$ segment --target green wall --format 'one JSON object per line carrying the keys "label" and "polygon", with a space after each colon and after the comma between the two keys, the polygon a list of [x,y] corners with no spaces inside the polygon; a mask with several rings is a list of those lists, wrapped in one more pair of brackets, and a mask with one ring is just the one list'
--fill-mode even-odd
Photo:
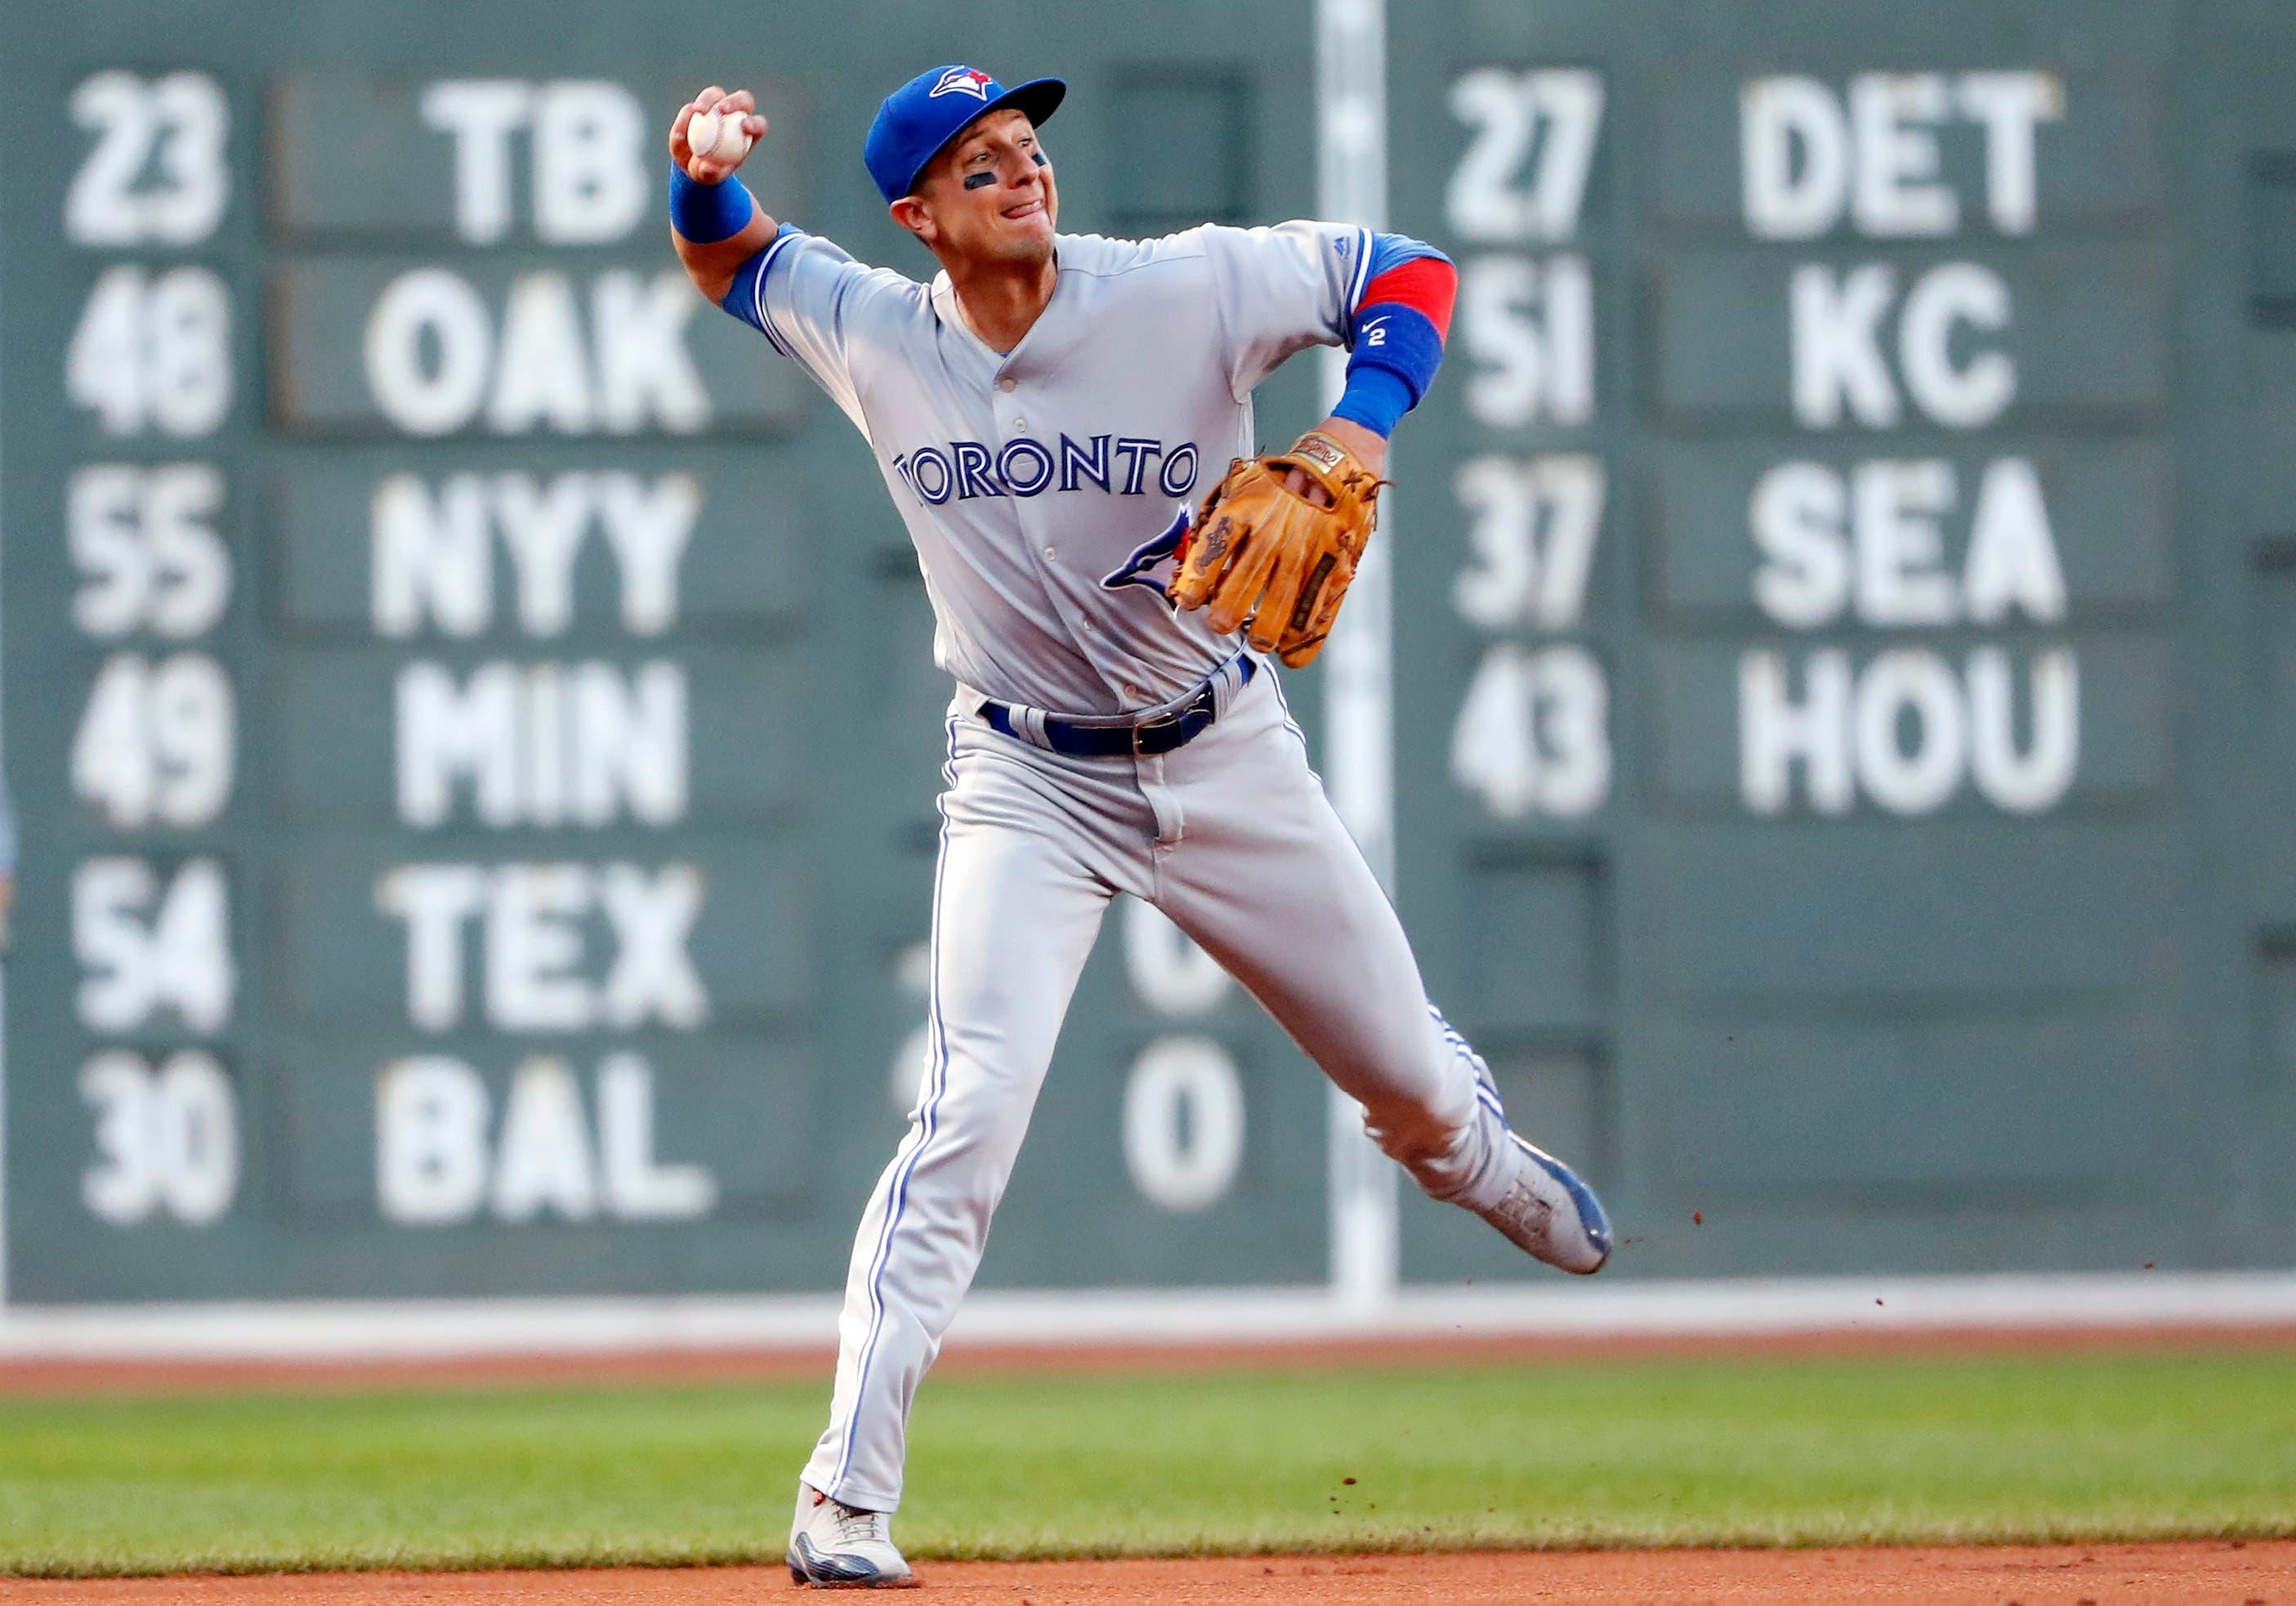
{"label": "green wall", "polygon": [[[1072,81],[1051,143],[1069,228],[1133,234],[1312,211],[1314,108],[1306,7],[1165,4],[1131,13],[775,9],[722,48],[682,46],[642,7],[562,6],[545,38],[506,4],[144,8],[97,0],[55,19],[0,19],[0,111],[11,150],[59,152],[0,172],[0,583],[7,763],[24,835],[4,1086],[7,1297],[13,1301],[832,1289],[914,1082],[944,703],[922,586],[864,441],[754,335],[693,299],[661,242],[660,127],[708,79],[753,84],[775,127],[751,179],[771,210],[911,273],[930,265],[884,218],[857,158],[876,99],[932,61]],[[1444,246],[1465,275],[1446,375],[1398,447],[1396,623],[1398,897],[1439,1001],[1488,1053],[1521,1127],[1586,1166],[1620,1217],[1628,1275],[2278,1264],[2296,1251],[2296,1204],[2277,1158],[2296,1137],[2296,831],[2281,800],[2296,771],[2296,22],[2268,4],[1394,4],[1390,12],[1390,224]],[[1325,1278],[1324,1085],[1250,1003],[1134,906],[1119,905],[1072,1011],[982,1279],[1002,1287],[1242,1286]],[[1407,1200],[1403,1275],[1426,1283],[1534,1274],[1472,1221]],[[1307,361],[1261,392],[1271,441],[1314,416]],[[1320,676],[1286,687],[1315,732]]]}

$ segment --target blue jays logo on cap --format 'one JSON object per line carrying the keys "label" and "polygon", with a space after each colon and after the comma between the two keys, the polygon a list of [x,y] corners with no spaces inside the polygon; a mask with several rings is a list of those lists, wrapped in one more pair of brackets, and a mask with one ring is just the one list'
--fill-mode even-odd
{"label": "blue jays logo on cap", "polygon": [[925,168],[971,124],[992,111],[1010,108],[1020,111],[1038,128],[1049,119],[1066,95],[1063,80],[1049,78],[1032,80],[1007,91],[988,73],[970,66],[955,64],[928,70],[901,86],[882,103],[865,140],[863,159],[888,203],[913,192]]}
{"label": "blue jays logo on cap", "polygon": [[995,81],[991,75],[973,68],[958,66],[947,69],[929,94],[931,99],[953,93],[969,95],[986,103],[989,87]]}

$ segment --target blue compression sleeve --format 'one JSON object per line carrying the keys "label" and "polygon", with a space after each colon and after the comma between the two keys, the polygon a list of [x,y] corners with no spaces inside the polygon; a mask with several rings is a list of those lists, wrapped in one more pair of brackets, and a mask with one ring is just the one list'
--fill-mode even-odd
{"label": "blue compression sleeve", "polygon": [[680,236],[696,244],[714,243],[738,235],[756,213],[754,198],[735,175],[714,185],[700,184],[673,161],[669,192],[669,215],[672,226]]}
{"label": "blue compression sleeve", "polygon": [[1407,236],[1382,233],[1373,235],[1363,285],[1349,324],[1348,382],[1332,416],[1353,421],[1385,438],[1425,394],[1439,366],[1458,282],[1456,268],[1441,251]]}
{"label": "blue compression sleeve", "polygon": [[1378,302],[1365,307],[1355,323],[1345,390],[1332,414],[1359,424],[1384,438],[1390,436],[1404,414],[1415,406],[1431,383],[1442,358],[1444,342],[1432,320],[1415,308],[1398,302]]}
{"label": "blue compression sleeve", "polygon": [[1332,409],[1332,416],[1354,421],[1383,438],[1390,438],[1404,414],[1410,410],[1415,400],[1406,381],[1384,367],[1359,366],[1350,365],[1343,394]]}

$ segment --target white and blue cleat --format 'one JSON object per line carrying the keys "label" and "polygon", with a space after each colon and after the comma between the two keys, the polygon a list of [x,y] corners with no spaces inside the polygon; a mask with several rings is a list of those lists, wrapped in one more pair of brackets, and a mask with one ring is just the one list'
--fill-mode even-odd
{"label": "white and blue cleat", "polygon": [[889,1536],[890,1514],[845,1505],[801,1483],[786,1560],[794,1583],[818,1587],[913,1587],[918,1583],[909,1565]]}
{"label": "white and blue cleat", "polygon": [[1612,1240],[1610,1220],[1594,1192],[1573,1171],[1515,1134],[1509,1134],[1517,1149],[1518,1169],[1508,1192],[1494,1205],[1477,1213],[1515,1245],[1539,1260],[1572,1274],[1586,1275],[1600,1271],[1611,1256]]}

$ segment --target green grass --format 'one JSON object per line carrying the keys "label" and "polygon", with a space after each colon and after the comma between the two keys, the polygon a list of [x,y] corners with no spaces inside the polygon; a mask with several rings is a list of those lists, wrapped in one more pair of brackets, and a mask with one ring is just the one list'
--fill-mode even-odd
{"label": "green grass", "polygon": [[[2296,1358],[2254,1353],[2058,1360],[1681,1361],[1112,1378],[948,1376],[925,1388],[914,1426],[911,1485],[896,1535],[918,1557],[1214,1552],[1273,1549],[1537,1547],[2296,1536]],[[745,1386],[0,1402],[0,1571],[51,1576],[169,1571],[739,1561],[779,1557],[797,1469],[822,1421],[824,1387]]]}

